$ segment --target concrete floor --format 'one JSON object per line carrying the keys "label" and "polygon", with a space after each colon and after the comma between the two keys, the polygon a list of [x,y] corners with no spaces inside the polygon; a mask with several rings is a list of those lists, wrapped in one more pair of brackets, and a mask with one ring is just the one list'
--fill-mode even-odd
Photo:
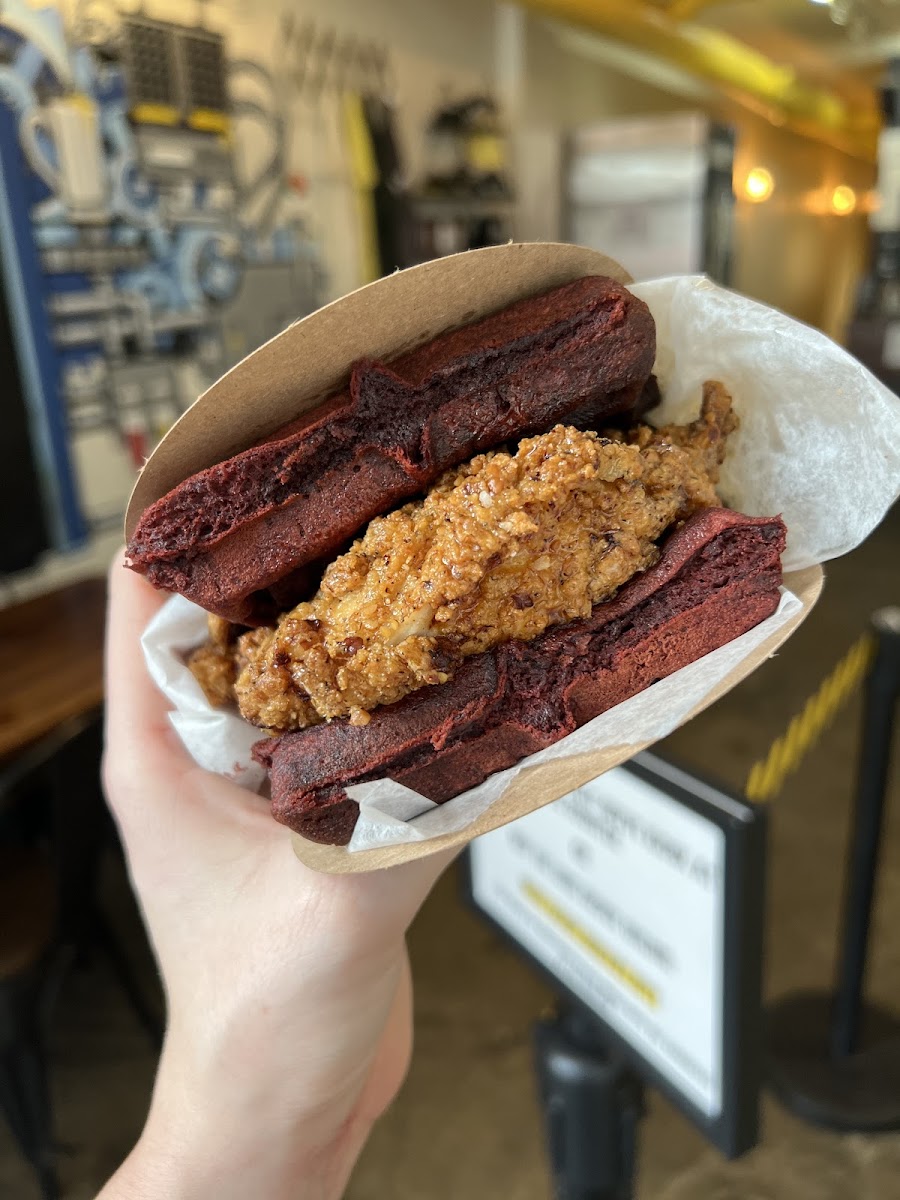
{"label": "concrete floor", "polygon": [[[506,1200],[545,1200],[549,1193],[531,1066],[530,1027],[552,997],[532,973],[458,902],[456,878],[448,875],[436,889],[412,931],[411,948],[417,990],[416,1051],[411,1075],[397,1103],[374,1133],[350,1185],[347,1200],[450,1200],[501,1196]],[[822,1133],[788,1116],[774,1100],[765,1099],[762,1143],[737,1163],[725,1162],[664,1099],[651,1093],[641,1132],[638,1200],[895,1200],[900,1200],[900,1135],[844,1137]],[[748,769],[862,628],[873,607],[900,602],[900,508],[859,551],[829,566],[824,599],[779,656],[659,749],[739,789]],[[771,999],[798,988],[827,986],[831,976],[860,708],[858,699],[848,705],[818,750],[809,758],[772,808],[766,993]],[[59,1003],[53,1038],[53,1082],[59,1137],[67,1146],[61,1166],[67,1200],[89,1200],[126,1151],[141,1127],[154,1065],[143,1036],[100,960],[68,977]],[[895,772],[885,840],[869,980],[871,996],[900,1011],[900,775]],[[0,1127],[0,1198],[31,1200],[37,1194],[4,1129]]]}

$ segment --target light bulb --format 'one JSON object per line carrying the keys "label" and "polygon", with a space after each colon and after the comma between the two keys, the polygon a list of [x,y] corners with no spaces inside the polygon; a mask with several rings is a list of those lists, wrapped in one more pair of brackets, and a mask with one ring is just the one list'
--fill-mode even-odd
{"label": "light bulb", "polygon": [[744,184],[744,193],[749,200],[757,203],[767,200],[771,195],[774,189],[774,180],[770,172],[762,167],[754,167],[749,171]]}
{"label": "light bulb", "polygon": [[853,188],[847,185],[837,185],[831,195],[831,208],[833,213],[837,215],[850,215],[857,207],[857,195]]}

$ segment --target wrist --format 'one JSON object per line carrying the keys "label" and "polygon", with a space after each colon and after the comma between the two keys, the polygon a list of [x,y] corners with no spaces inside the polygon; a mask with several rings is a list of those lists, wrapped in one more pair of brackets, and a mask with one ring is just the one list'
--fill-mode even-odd
{"label": "wrist", "polygon": [[292,1140],[262,1138],[253,1143],[223,1145],[218,1139],[191,1142],[183,1130],[148,1124],[134,1150],[97,1200],[212,1200],[246,1200],[250,1195],[256,1200],[340,1200],[365,1136],[345,1139],[340,1147],[333,1147],[321,1154],[302,1145],[302,1131]]}
{"label": "wrist", "polygon": [[167,1068],[164,1054],[148,1118],[138,1143],[99,1200],[247,1200],[340,1200],[354,1164],[370,1129],[334,1111],[300,1111],[274,1101],[261,1107],[239,1093],[213,1096],[198,1088],[182,1086],[178,1074]]}
{"label": "wrist", "polygon": [[256,1200],[340,1200],[356,1157],[355,1153],[308,1154],[299,1143],[301,1135],[292,1143],[271,1139],[262,1139],[253,1144],[222,1146],[219,1142],[186,1144],[180,1130],[152,1129],[148,1128],[111,1184],[109,1198],[105,1191],[99,1200],[212,1200],[245,1200],[251,1196]]}

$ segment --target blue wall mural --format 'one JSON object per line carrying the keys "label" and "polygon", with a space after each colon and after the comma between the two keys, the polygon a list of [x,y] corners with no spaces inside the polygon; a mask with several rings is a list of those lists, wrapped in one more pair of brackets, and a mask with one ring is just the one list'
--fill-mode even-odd
{"label": "blue wall mural", "polygon": [[[254,95],[265,94],[269,76],[255,63],[229,61],[222,37],[202,27],[161,22],[141,15],[121,16],[107,42],[71,44],[56,8],[34,9],[22,0],[7,0],[0,13],[0,233],[4,282],[44,491],[57,547],[75,546],[95,527],[118,520],[121,511],[91,511],[75,464],[79,438],[105,433],[118,448],[126,447],[136,470],[160,436],[203,388],[248,351],[318,304],[323,290],[320,264],[304,223],[277,199],[290,186],[274,86],[270,105],[239,97],[242,79],[252,79]],[[235,129],[243,119],[267,125],[273,157],[251,180],[242,180],[235,154]],[[265,204],[253,203],[267,188]]]}

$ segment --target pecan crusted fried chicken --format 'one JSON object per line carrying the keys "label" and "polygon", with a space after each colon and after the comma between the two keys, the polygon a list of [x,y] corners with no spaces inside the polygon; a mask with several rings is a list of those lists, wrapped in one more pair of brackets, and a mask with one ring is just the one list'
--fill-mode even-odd
{"label": "pecan crusted fried chicken", "polygon": [[201,687],[208,701],[214,706],[222,706],[234,699],[234,686],[238,671],[234,645],[239,629],[218,616],[208,615],[208,642],[193,652],[188,661],[188,665]]}
{"label": "pecan crusted fried chicken", "polygon": [[[562,426],[521,442],[515,453],[489,452],[444,475],[424,498],[372,521],[361,538],[326,569],[317,594],[280,618],[277,627],[252,630],[239,638],[236,647],[207,647],[207,658],[191,662],[219,678],[210,664],[216,659],[232,663],[235,697],[243,715],[254,724],[276,731],[302,728],[343,715],[364,724],[370,712],[423,686],[447,682],[457,661],[513,639],[530,641],[550,626],[581,618],[659,556],[656,542],[666,530],[698,509],[718,505],[715,486],[727,436],[735,426],[729,397],[720,384],[706,384],[700,418],[691,424],[656,430],[646,426],[606,436]],[[204,684],[211,701],[215,689]]]}

